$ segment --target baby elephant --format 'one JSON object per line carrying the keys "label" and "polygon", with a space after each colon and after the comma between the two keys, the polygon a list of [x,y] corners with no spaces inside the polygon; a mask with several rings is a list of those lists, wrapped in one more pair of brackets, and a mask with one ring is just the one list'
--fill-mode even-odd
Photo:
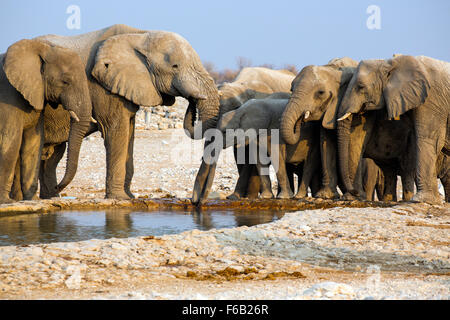
{"label": "baby elephant", "polygon": [[[237,109],[224,114],[219,121],[218,128],[225,136],[223,148],[235,146],[235,139],[245,141],[245,145],[255,143],[259,148],[250,148],[250,158],[255,161],[261,180],[261,198],[272,198],[273,196],[269,174],[269,168],[270,162],[275,169],[279,187],[278,198],[289,198],[293,196],[286,170],[286,164],[292,164],[297,165],[303,162],[303,170],[296,198],[303,198],[307,196],[308,189],[315,174],[320,174],[320,157],[319,142],[320,132],[319,124],[314,122],[302,124],[298,121],[296,130],[300,130],[300,140],[295,144],[289,145],[279,136],[280,120],[289,99],[275,99],[271,96],[265,99],[250,100]],[[239,134],[230,135],[230,130],[242,129],[244,136],[239,138]],[[268,155],[271,162],[263,160]]]}

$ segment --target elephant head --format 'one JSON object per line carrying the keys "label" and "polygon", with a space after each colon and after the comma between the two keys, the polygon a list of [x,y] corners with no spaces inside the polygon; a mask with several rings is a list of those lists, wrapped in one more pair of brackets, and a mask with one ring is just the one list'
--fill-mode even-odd
{"label": "elephant head", "polygon": [[53,105],[61,104],[70,114],[72,119],[68,143],[68,149],[67,164],[64,176],[57,188],[59,192],[68,185],[74,177],[77,169],[80,147],[92,119],[92,107],[84,65],[77,54],[68,49],[53,45],[41,40],[29,40],[25,39],[17,42],[9,47],[5,56],[4,65],[4,71],[9,81],[36,112],[41,112],[47,103]]}
{"label": "elephant head", "polygon": [[[177,34],[163,31],[151,31],[143,33],[116,35],[106,40],[99,48],[96,55],[95,64],[91,72],[94,78],[109,91],[124,97],[137,105],[146,106],[154,106],[163,104],[170,105],[175,102],[174,96],[181,96],[188,99],[189,103],[184,120],[184,127],[191,137],[201,139],[205,131],[216,126],[219,109],[219,95],[213,80],[201,63],[199,56],[186,40]],[[197,111],[199,120],[196,125]]]}
{"label": "elephant head", "polygon": [[280,128],[283,139],[289,144],[296,144],[300,135],[300,124],[301,122],[322,120],[322,127],[333,130],[336,126],[336,118],[338,106],[357,65],[357,62],[349,58],[342,58],[340,59],[334,59],[324,66],[305,66],[292,82],[292,94],[287,106],[282,116]]}
{"label": "elephant head", "polygon": [[393,59],[385,60],[368,60],[360,62],[343,98],[338,114],[338,144],[341,173],[345,187],[352,193],[356,195],[356,192],[352,186],[347,164],[349,159],[350,128],[352,120],[354,114],[362,113],[366,111],[385,109],[388,119],[397,119],[406,112],[423,104],[427,97],[430,86],[429,77],[425,68],[421,62],[414,57],[401,55],[396,55]]}

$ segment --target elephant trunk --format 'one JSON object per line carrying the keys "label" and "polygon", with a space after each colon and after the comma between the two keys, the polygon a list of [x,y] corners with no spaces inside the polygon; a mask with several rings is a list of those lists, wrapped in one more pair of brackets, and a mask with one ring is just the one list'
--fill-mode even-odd
{"label": "elephant trunk", "polygon": [[[63,190],[73,179],[76,173],[77,169],[80,150],[82,141],[90,127],[92,119],[91,113],[92,108],[87,87],[86,85],[84,97],[78,100],[84,101],[80,104],[68,103],[61,102],[66,110],[68,110],[71,117],[71,124],[68,141],[66,169],[64,176],[58,185],[56,191],[59,192]],[[75,104],[76,107],[72,108]]]}
{"label": "elephant trunk", "polygon": [[280,128],[281,136],[286,143],[290,144],[294,144],[298,142],[300,137],[300,131],[303,113],[297,102],[295,98],[291,97],[291,98],[282,115],[281,119]]}
{"label": "elephant trunk", "polygon": [[339,166],[343,183],[348,192],[352,194],[355,193],[353,185],[350,178],[349,169],[349,158],[350,136],[350,129],[352,121],[352,114],[344,120],[338,121],[337,129],[338,131],[338,154]]}
{"label": "elephant trunk", "polygon": [[205,71],[195,73],[197,76],[193,79],[181,81],[177,86],[178,91],[190,102],[186,112],[183,125],[189,137],[198,140],[203,138],[206,130],[216,127],[219,115],[219,109],[220,105],[219,98],[219,94],[212,78]]}

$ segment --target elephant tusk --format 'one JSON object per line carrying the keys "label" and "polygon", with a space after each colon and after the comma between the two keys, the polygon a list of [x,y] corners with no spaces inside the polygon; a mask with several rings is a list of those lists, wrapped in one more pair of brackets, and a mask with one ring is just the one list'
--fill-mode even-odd
{"label": "elephant tusk", "polygon": [[69,113],[72,119],[74,119],[74,121],[79,122],[80,120],[74,111],[70,110]]}
{"label": "elephant tusk", "polygon": [[350,113],[346,113],[345,115],[337,119],[337,121],[341,121],[346,119],[347,118],[352,114]]}
{"label": "elephant tusk", "polygon": [[311,113],[310,111],[306,111],[305,115],[304,116],[304,120],[308,119]]}
{"label": "elephant tusk", "polygon": [[96,121],[92,116],[90,120],[90,121],[94,123],[97,123],[97,119]]}

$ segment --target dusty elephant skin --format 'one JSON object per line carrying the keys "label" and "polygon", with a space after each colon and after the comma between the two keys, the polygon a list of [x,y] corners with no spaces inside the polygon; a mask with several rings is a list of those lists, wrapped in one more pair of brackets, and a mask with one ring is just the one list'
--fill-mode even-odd
{"label": "dusty elephant skin", "polygon": [[[436,167],[440,153],[449,150],[450,142],[450,104],[448,98],[450,91],[450,63],[422,56],[417,57],[398,55],[388,60],[368,60],[360,62],[355,73],[350,82],[342,102],[338,117],[342,128],[339,143],[340,151],[345,150],[348,145],[348,127],[353,115],[362,112],[373,110],[382,110],[386,112],[388,119],[398,119],[411,118],[410,126],[415,132],[415,140],[412,144],[415,149],[415,175],[418,191],[412,199],[420,202],[437,203],[441,202],[435,177],[441,171]],[[346,184],[350,187],[349,173],[344,165],[342,174]],[[445,190],[449,190],[448,178],[441,179],[445,185]]]}
{"label": "dusty elephant skin", "polygon": [[[28,201],[35,196],[38,185],[39,164],[44,137],[43,126],[43,110],[51,109],[56,104],[61,104],[64,111],[69,115],[67,124],[68,144],[68,156],[65,174],[59,184],[55,181],[53,192],[64,189],[73,179],[77,169],[79,153],[82,141],[90,125],[92,110],[87,81],[82,62],[76,53],[71,50],[52,44],[44,40],[22,40],[10,46],[5,54],[1,55],[0,80],[0,111],[2,115],[0,125],[0,203],[13,202],[12,198],[22,198]],[[16,171],[15,192],[11,192],[15,170]]]}
{"label": "dusty elephant skin", "polygon": [[[220,107],[216,115],[218,119],[225,113],[236,109],[250,99],[261,99],[275,93],[289,93],[292,81],[295,75],[286,70],[274,70],[258,67],[252,68],[244,68],[237,76],[233,82],[219,85]],[[260,180],[255,166],[248,164],[237,164],[239,176],[234,192],[230,195],[230,199],[249,198],[256,198],[260,191]],[[206,164],[203,160],[197,174],[193,190],[192,201],[195,204],[200,204],[206,200],[210,191],[215,172],[216,164]],[[237,157],[237,149],[234,147],[235,157]],[[205,142],[205,148],[210,142]],[[248,154],[247,148],[245,153]]]}
{"label": "dusty elephant skin", "polygon": [[[106,198],[125,199],[133,198],[130,187],[134,171],[133,158],[133,150],[135,126],[135,114],[140,106],[172,105],[175,101],[175,96],[181,96],[189,99],[190,103],[186,117],[192,120],[191,113],[197,110],[204,129],[215,126],[219,105],[218,93],[213,80],[203,67],[197,54],[187,41],[176,33],[161,31],[145,31],[122,25],[115,25],[101,30],[70,37],[48,35],[37,38],[72,49],[78,53],[85,67],[89,83],[89,88],[93,109],[93,116],[98,122],[97,126],[92,126],[89,133],[99,130],[104,138],[107,162],[106,171]],[[64,153],[64,144],[68,137],[69,119],[66,112],[61,108],[45,111],[45,142],[48,147],[52,147],[54,151],[41,165],[41,197],[46,198],[56,196],[54,189],[57,165]]]}

